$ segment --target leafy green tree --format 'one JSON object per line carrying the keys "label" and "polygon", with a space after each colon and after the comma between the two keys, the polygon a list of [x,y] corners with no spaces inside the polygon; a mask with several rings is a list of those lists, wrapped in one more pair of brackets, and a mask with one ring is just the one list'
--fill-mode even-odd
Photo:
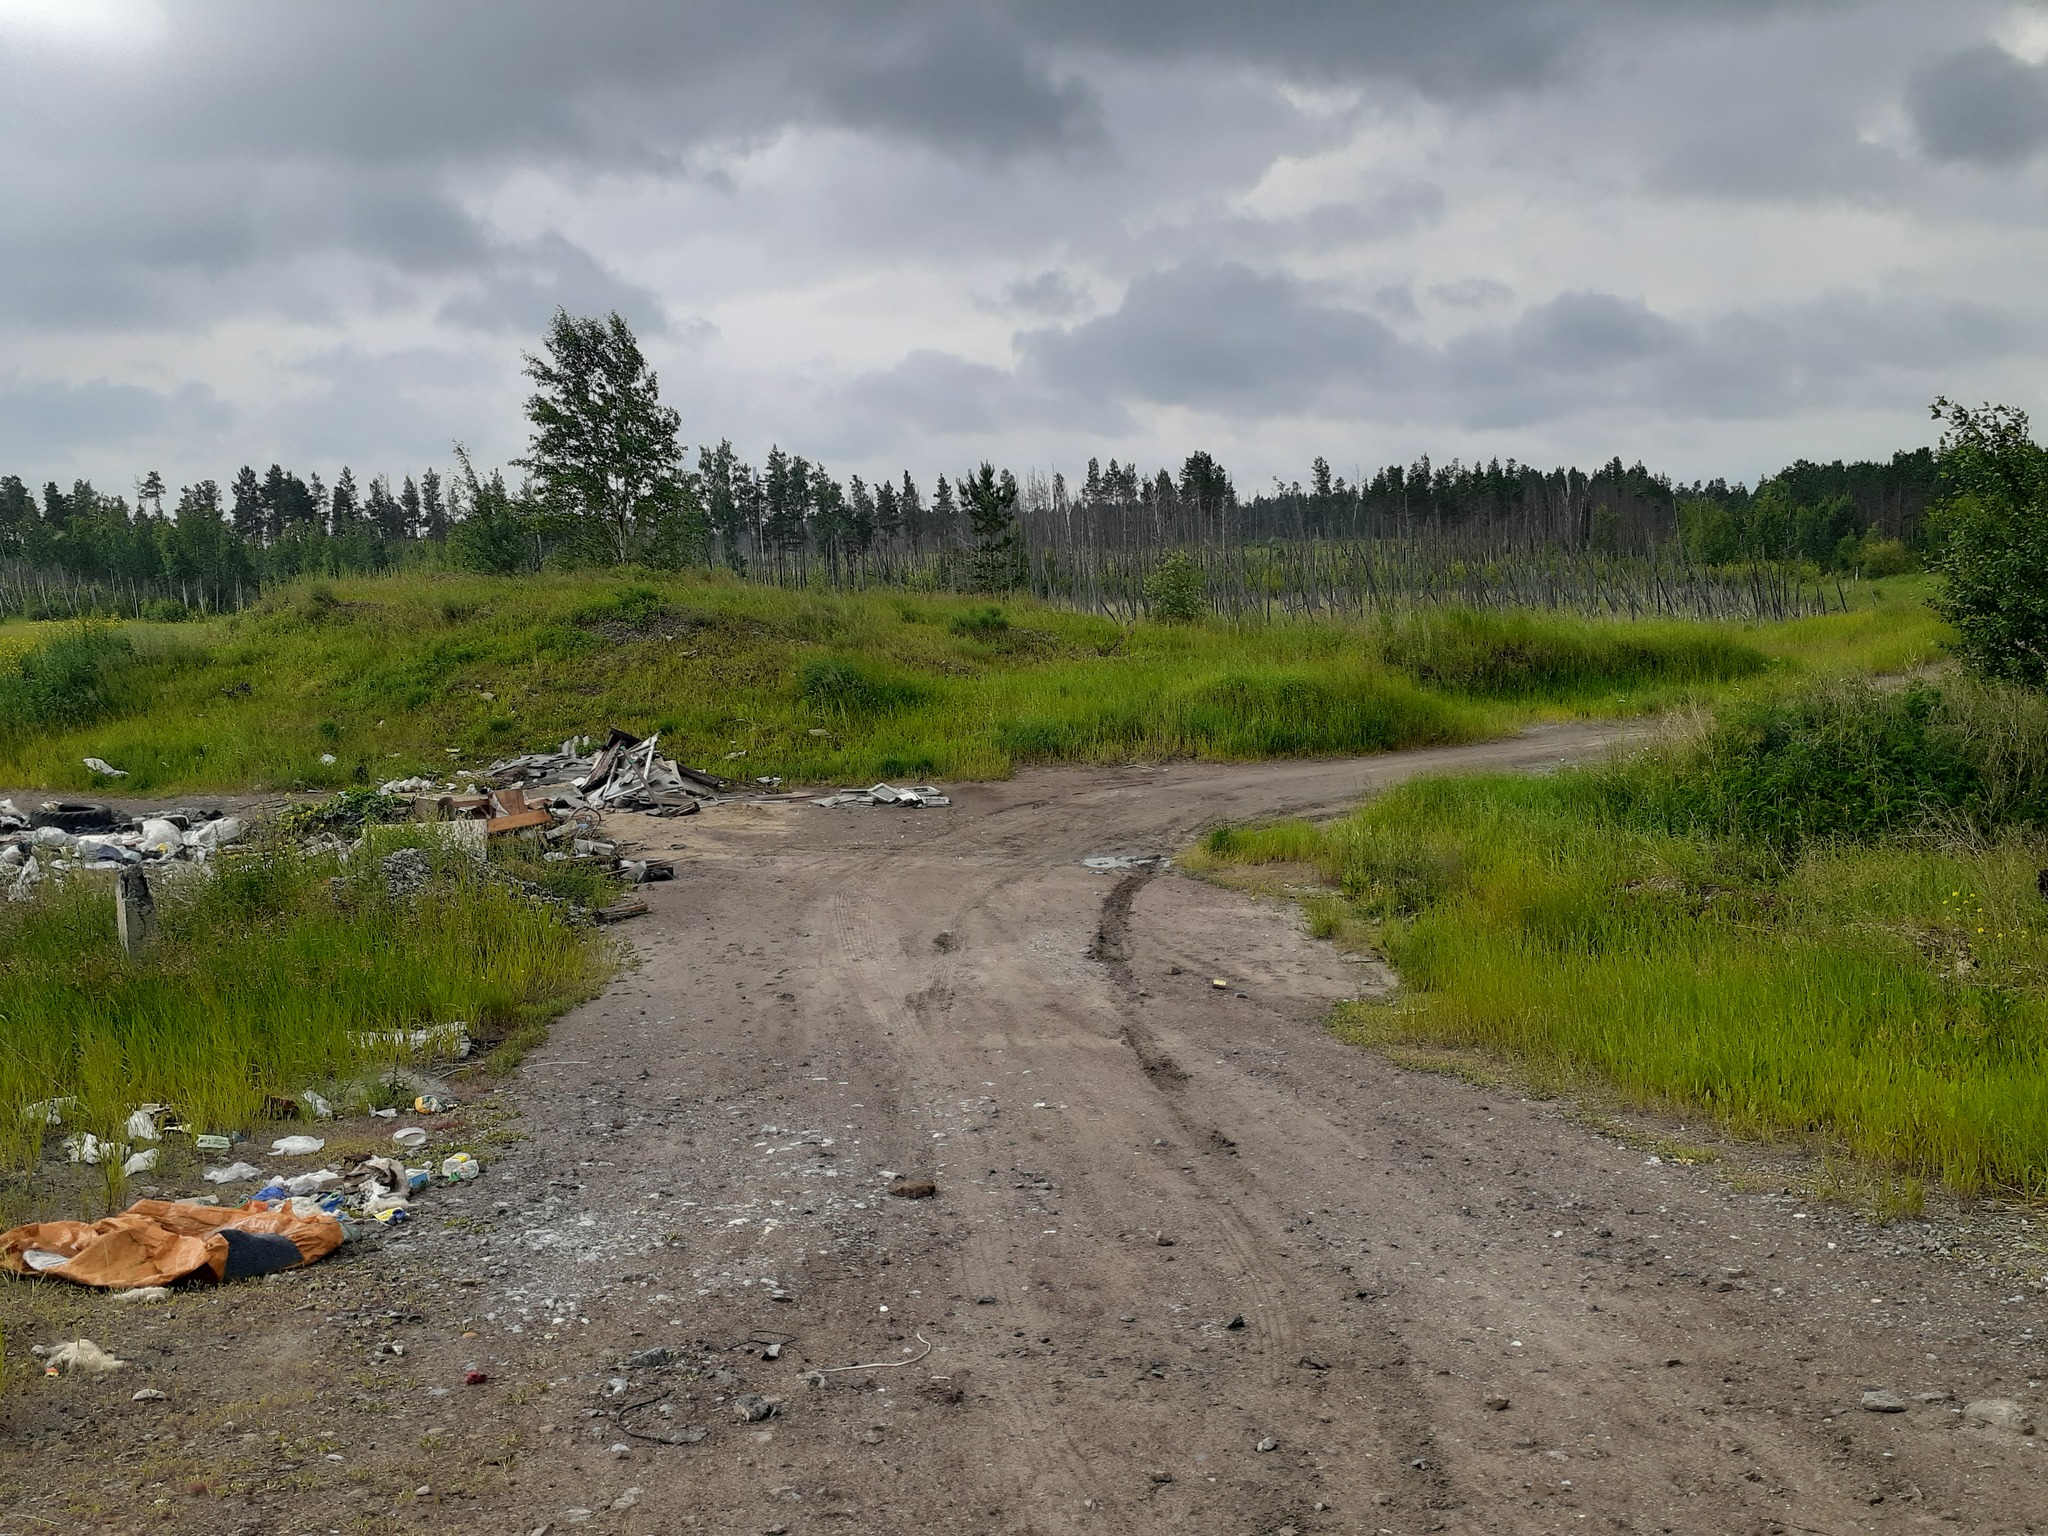
{"label": "leafy green tree", "polygon": [[1932,414],[1945,425],[1936,456],[1943,490],[1929,510],[1930,530],[1940,548],[1933,564],[1943,580],[1934,606],[1959,632],[1955,649],[1969,667],[1983,675],[2040,687],[2048,683],[2048,452],[2031,440],[2026,412],[2006,406],[1965,407],[1942,398],[1935,403]]}
{"label": "leafy green tree", "polygon": [[1184,549],[1174,549],[1166,555],[1147,577],[1144,586],[1149,611],[1152,617],[1167,622],[1195,622],[1203,617],[1208,607],[1205,575],[1196,560]]}
{"label": "leafy green tree", "polygon": [[529,471],[536,494],[551,510],[586,520],[604,529],[617,562],[628,560],[635,527],[650,526],[681,497],[682,462],[677,413],[660,403],[658,383],[625,320],[615,312],[603,319],[573,317],[558,309],[543,339],[545,356],[526,354],[524,371],[537,387],[525,406],[532,434],[527,457],[516,462]]}

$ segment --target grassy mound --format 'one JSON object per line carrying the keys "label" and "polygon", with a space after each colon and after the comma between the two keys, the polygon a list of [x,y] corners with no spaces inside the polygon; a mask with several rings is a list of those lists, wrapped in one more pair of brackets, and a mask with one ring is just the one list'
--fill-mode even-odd
{"label": "grassy mound", "polygon": [[[88,754],[129,770],[132,793],[265,787],[341,788],[532,749],[613,724],[662,735],[682,759],[743,776],[776,773],[797,782],[850,782],[890,776],[1001,777],[1019,763],[1194,755],[1224,757],[1363,752],[1498,734],[1545,715],[1636,713],[1796,674],[1810,653],[1842,666],[1921,660],[1934,647],[1939,628],[1911,596],[1894,602],[1879,625],[1862,611],[1789,625],[1748,627],[1588,621],[1552,615],[1421,613],[1394,621],[1133,625],[1034,604],[892,594],[834,595],[758,587],[717,575],[554,574],[536,578],[411,576],[289,587],[232,621],[80,632],[33,624],[0,629],[0,782],[84,790]],[[99,687],[45,686],[66,667]]]}

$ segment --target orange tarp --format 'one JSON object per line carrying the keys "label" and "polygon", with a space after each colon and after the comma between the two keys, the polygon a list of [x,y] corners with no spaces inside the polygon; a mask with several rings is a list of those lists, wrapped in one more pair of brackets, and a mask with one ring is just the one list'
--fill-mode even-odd
{"label": "orange tarp", "polygon": [[[55,1221],[24,1225],[0,1235],[0,1267],[19,1274],[47,1276],[99,1288],[118,1289],[168,1285],[193,1276],[219,1281],[226,1276],[230,1254],[226,1230],[288,1238],[300,1253],[298,1264],[312,1263],[338,1248],[345,1239],[340,1223],[331,1215],[296,1216],[287,1209],[272,1211],[260,1204],[241,1208],[146,1200],[97,1222]],[[28,1260],[28,1253],[64,1255],[62,1263],[42,1268]]]}

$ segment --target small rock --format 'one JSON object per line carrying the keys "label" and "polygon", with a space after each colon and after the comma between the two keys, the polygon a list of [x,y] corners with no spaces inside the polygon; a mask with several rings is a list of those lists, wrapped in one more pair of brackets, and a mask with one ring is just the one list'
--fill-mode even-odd
{"label": "small rock", "polygon": [[1323,1372],[1329,1369],[1328,1364],[1316,1357],[1309,1355],[1303,1355],[1298,1362],[1300,1367],[1318,1372]]}
{"label": "small rock", "polygon": [[858,1437],[863,1444],[876,1445],[881,1444],[885,1436],[880,1428],[871,1428],[863,1432]]}
{"label": "small rock", "polygon": [[976,1305],[995,1305],[998,1299],[992,1295],[983,1295],[976,1298]]}
{"label": "small rock", "polygon": [[628,1488],[612,1501],[610,1508],[615,1511],[627,1510],[636,1506],[643,1495],[643,1490],[638,1486]]}
{"label": "small rock", "polygon": [[937,1191],[935,1183],[929,1180],[900,1180],[890,1186],[888,1193],[893,1197],[911,1200],[929,1199],[935,1197]]}
{"label": "small rock", "polygon": [[167,1394],[160,1390],[152,1388],[144,1388],[135,1392],[132,1396],[132,1401],[140,1402],[157,1401],[163,1401],[167,1399]]}
{"label": "small rock", "polygon": [[1242,1330],[1247,1326],[1246,1320],[1242,1314],[1236,1314],[1225,1324],[1226,1330]]}
{"label": "small rock", "polygon": [[2027,1436],[2034,1433],[2035,1425],[2031,1414],[2025,1406],[2015,1400],[2002,1398],[1972,1400],[1964,1406],[1963,1415],[1965,1424]]}
{"label": "small rock", "polygon": [[1488,1396],[1485,1400],[1485,1406],[1489,1409],[1496,1411],[1506,1411],[1511,1405],[1509,1397],[1504,1394],[1497,1393]]}
{"label": "small rock", "polygon": [[1152,1482],[1156,1484],[1170,1484],[1175,1480],[1172,1472],[1161,1469],[1153,1471],[1149,1475]]}
{"label": "small rock", "polygon": [[1878,1389],[1862,1392],[1859,1405],[1866,1411],[1877,1413],[1902,1413],[1908,1411],[1910,1404],[1908,1400],[1898,1393],[1889,1389]]}
{"label": "small rock", "polygon": [[779,1359],[783,1346],[779,1343],[771,1343],[764,1347],[764,1358],[771,1361]]}
{"label": "small rock", "polygon": [[1156,1235],[1156,1246],[1169,1247],[1176,1246],[1176,1240],[1163,1233]]}
{"label": "small rock", "polygon": [[631,1447],[622,1442],[614,1442],[608,1449],[608,1454],[617,1459],[627,1459],[631,1453]]}
{"label": "small rock", "polygon": [[1261,1453],[1268,1453],[1277,1449],[1277,1440],[1271,1436],[1261,1439],[1254,1448]]}
{"label": "small rock", "polygon": [[673,1351],[665,1347],[655,1347],[636,1352],[626,1356],[621,1361],[621,1366],[626,1369],[648,1369],[657,1368],[671,1363],[674,1357]]}
{"label": "small rock", "polygon": [[1931,1404],[1948,1402],[1953,1400],[1953,1394],[1945,1390],[1935,1390],[1915,1394],[1915,1400],[1922,1403]]}
{"label": "small rock", "polygon": [[761,1422],[773,1416],[779,1405],[777,1401],[765,1398],[758,1394],[748,1393],[736,1397],[731,1405],[736,1418],[743,1422]]}

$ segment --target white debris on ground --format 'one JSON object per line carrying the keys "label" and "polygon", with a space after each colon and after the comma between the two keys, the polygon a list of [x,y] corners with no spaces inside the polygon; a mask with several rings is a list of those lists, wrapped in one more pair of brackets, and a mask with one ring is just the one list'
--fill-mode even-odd
{"label": "white debris on ground", "polygon": [[826,808],[883,805],[905,808],[947,807],[952,801],[935,785],[916,785],[899,788],[885,783],[879,783],[865,790],[846,790],[812,800],[813,805]]}
{"label": "white debris on ground", "polygon": [[205,864],[218,850],[237,841],[246,829],[241,819],[215,811],[175,810],[133,818],[99,803],[50,801],[28,810],[0,798],[0,888],[13,900],[27,900],[44,878],[77,869],[100,871],[171,862]]}

